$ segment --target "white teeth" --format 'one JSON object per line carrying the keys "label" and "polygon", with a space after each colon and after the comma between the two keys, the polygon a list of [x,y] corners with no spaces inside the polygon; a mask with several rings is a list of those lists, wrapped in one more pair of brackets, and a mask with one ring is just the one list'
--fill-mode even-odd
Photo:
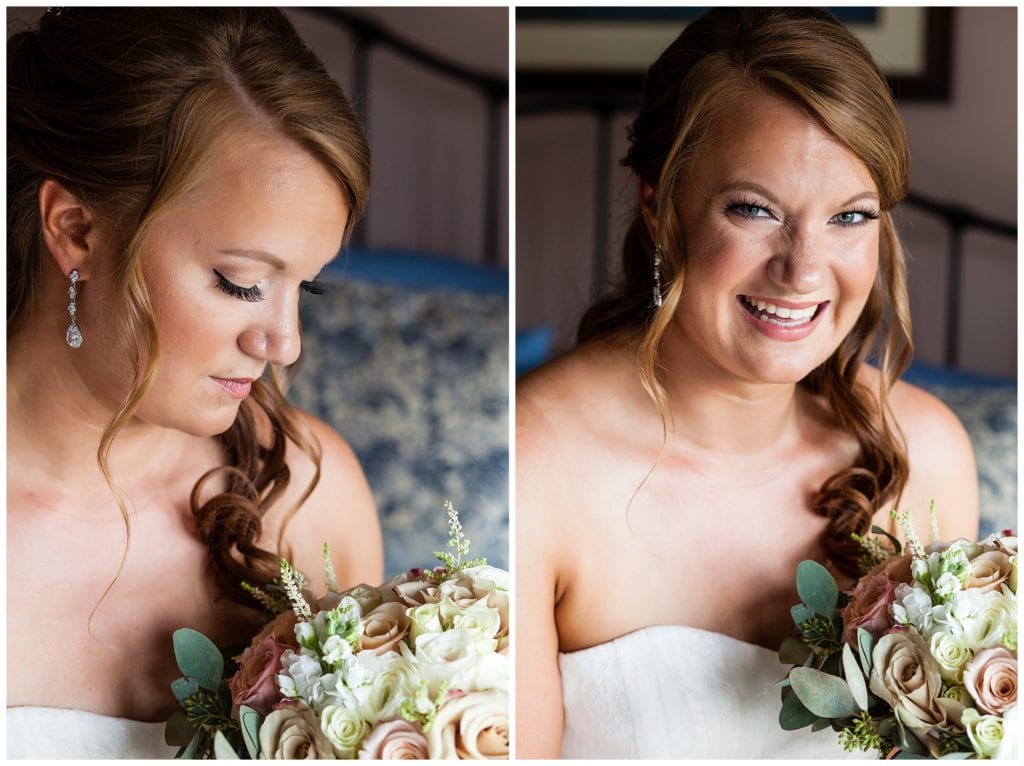
{"label": "white teeth", "polygon": [[817,305],[801,309],[793,309],[768,303],[745,296],[742,299],[750,306],[763,313],[761,318],[767,320],[771,318],[774,324],[776,319],[790,320],[784,324],[790,325],[798,323],[805,323],[811,319],[817,310]]}

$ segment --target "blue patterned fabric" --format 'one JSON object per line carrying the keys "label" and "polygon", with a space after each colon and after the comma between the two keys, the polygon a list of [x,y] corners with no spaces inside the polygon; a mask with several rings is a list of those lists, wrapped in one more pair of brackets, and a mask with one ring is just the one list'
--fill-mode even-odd
{"label": "blue patterned fabric", "polygon": [[987,383],[968,384],[949,378],[936,382],[919,377],[915,382],[941,399],[955,412],[965,427],[972,441],[979,475],[981,517],[980,532],[982,536],[1008,528],[1017,529],[1017,387],[1000,386]]}
{"label": "blue patterned fabric", "polygon": [[508,567],[508,294],[366,281],[343,273],[327,276],[328,293],[304,301],[301,311],[303,327],[303,353],[300,370],[289,394],[291,401],[331,424],[348,440],[362,463],[381,516],[385,550],[385,571],[389,576],[413,566],[433,565],[433,550],[443,548],[448,540],[447,519],[441,504],[447,499],[457,507],[474,556],[484,555],[493,566]]}

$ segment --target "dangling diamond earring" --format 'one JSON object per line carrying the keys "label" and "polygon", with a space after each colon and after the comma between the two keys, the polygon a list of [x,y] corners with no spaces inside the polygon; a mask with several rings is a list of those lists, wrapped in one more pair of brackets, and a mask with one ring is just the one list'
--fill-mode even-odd
{"label": "dangling diamond earring", "polygon": [[663,303],[661,285],[661,257],[662,249],[660,245],[656,245],[654,256],[654,275],[653,298],[653,307],[660,308]]}
{"label": "dangling diamond earring", "polygon": [[77,311],[76,298],[77,295],[76,284],[79,278],[79,274],[77,270],[73,270],[69,276],[71,283],[68,291],[70,300],[68,307],[68,311],[71,317],[71,322],[66,334],[66,341],[69,346],[76,349],[82,345],[83,341],[83,336],[76,323],[76,315]]}

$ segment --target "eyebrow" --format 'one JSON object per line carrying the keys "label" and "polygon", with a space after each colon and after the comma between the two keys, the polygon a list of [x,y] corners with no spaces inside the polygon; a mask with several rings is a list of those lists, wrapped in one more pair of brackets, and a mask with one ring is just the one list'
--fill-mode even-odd
{"label": "eyebrow", "polygon": [[[774,205],[778,204],[776,197],[765,187],[755,182],[749,181],[739,181],[724,183],[716,192],[716,196],[731,192],[752,191],[765,197]],[[879,203],[879,196],[875,191],[865,190],[856,194],[837,206],[844,207],[863,200],[872,200]]]}
{"label": "eyebrow", "polygon": [[280,271],[286,270],[287,264],[282,259],[277,256],[262,250],[256,249],[232,248],[225,248],[218,251],[219,253],[227,255],[247,258],[267,263]]}

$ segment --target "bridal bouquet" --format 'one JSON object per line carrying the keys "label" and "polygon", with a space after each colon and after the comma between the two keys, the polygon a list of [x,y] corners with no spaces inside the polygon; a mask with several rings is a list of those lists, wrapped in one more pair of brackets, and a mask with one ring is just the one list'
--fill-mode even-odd
{"label": "bridal bouquet", "polygon": [[450,530],[449,551],[435,553],[443,565],[429,570],[412,569],[377,588],[363,585],[338,593],[326,545],[324,558],[329,592],[314,600],[303,577],[282,559],[280,580],[265,590],[249,590],[275,617],[236,659],[238,671],[225,679],[223,656],[210,641],[195,631],[179,630],[174,635],[176,657],[183,675],[171,687],[182,708],[167,724],[167,742],[183,746],[177,757],[293,759],[316,758],[499,758],[508,756],[508,572],[487,566],[485,560],[462,561],[470,549],[455,510],[446,502]]}
{"label": "bridal bouquet", "polygon": [[877,526],[872,531],[889,539],[892,548],[884,547],[879,538],[861,539],[867,572],[848,594],[840,594],[832,576],[819,564],[806,560],[797,567],[797,586],[802,603],[791,608],[801,638],[787,639],[780,649],[780,662],[795,665],[782,682],[783,702],[779,722],[784,729],[832,727],[846,750],[877,750],[885,757],[1015,758],[1017,717],[1017,539],[1009,530],[974,543],[963,539],[940,543],[933,513],[930,545],[923,546],[906,513],[897,516],[907,541],[907,549]]}

